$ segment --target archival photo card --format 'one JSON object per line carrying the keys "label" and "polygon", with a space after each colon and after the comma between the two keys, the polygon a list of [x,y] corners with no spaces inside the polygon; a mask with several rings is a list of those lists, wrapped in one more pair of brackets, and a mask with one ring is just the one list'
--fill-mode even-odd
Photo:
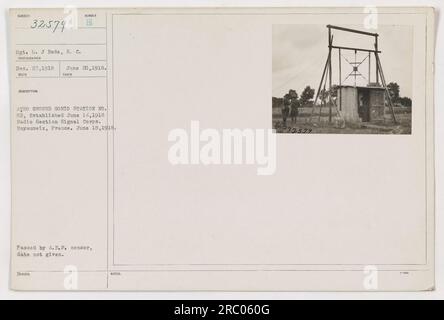
{"label": "archival photo card", "polygon": [[12,192],[11,288],[15,290],[286,291],[417,291],[434,289],[434,115],[433,111],[434,15],[433,8],[355,8],[97,8],[11,9],[9,13],[10,51]]}

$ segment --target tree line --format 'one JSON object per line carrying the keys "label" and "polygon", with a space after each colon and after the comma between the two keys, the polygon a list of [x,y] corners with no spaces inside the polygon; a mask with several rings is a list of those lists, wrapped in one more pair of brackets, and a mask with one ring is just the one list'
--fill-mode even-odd
{"label": "tree line", "polygon": [[[272,97],[272,107],[281,107],[285,100],[291,99],[293,101],[297,100],[300,107],[312,107],[314,102],[313,100],[315,92],[315,89],[311,88],[310,86],[306,86],[299,97],[295,89],[291,89],[282,97]],[[392,102],[401,106],[406,107],[412,107],[412,100],[408,97],[405,96],[401,97],[400,94],[400,86],[395,82],[390,82],[387,86]],[[333,85],[330,93],[333,98],[337,96],[337,85]],[[328,97],[328,90],[322,89],[319,96],[321,100],[323,96]]]}
{"label": "tree line", "polygon": [[296,99],[299,103],[300,107],[309,107],[313,106],[313,101],[315,90],[310,87],[311,86],[306,86],[302,92],[300,96],[300,98],[296,91],[297,90],[291,89],[281,98],[276,97],[272,97],[273,107],[280,107],[284,102],[284,100],[290,100],[295,101]]}
{"label": "tree line", "polygon": [[395,82],[390,82],[387,86],[392,102],[396,104],[399,104],[405,107],[411,107],[412,105],[412,100],[408,97],[401,97],[400,94],[400,86]]}

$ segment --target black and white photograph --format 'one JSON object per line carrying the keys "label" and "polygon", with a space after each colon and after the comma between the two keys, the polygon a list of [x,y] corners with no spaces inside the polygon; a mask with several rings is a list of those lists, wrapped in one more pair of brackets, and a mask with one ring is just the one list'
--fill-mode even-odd
{"label": "black and white photograph", "polygon": [[410,26],[390,25],[379,26],[375,29],[367,29],[362,26],[346,25],[293,25],[273,25],[273,47],[272,62],[273,70],[272,124],[278,133],[329,133],[352,134],[410,134],[412,130],[412,59],[413,32]]}

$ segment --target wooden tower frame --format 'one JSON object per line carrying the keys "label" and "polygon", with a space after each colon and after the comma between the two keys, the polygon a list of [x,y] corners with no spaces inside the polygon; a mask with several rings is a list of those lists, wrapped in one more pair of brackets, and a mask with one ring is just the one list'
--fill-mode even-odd
{"label": "wooden tower frame", "polygon": [[[331,25],[327,25],[328,31],[328,47],[329,49],[327,59],[323,71],[314,102],[310,119],[310,122],[314,115],[314,111],[319,98],[321,98],[321,102],[319,112],[319,122],[322,114],[322,107],[326,105],[328,98],[329,112],[329,122],[332,122],[332,105],[335,104],[336,111],[339,117],[342,118],[340,113],[342,96],[339,100],[339,108],[332,98],[332,50],[338,50],[339,58],[339,77],[338,79],[340,88],[342,86],[341,71],[341,50],[354,51],[355,53],[355,62],[346,61],[353,66],[353,70],[344,81],[349,77],[354,75],[356,87],[356,77],[359,76],[365,78],[357,69],[368,57],[369,61],[368,76],[368,81],[370,84],[371,74],[371,56],[374,55],[376,63],[375,67],[376,85],[381,85],[385,92],[392,117],[394,123],[397,124],[398,122],[395,115],[394,108],[383,71],[379,57],[380,51],[378,47],[378,34],[364,31],[347,28]],[[333,37],[332,30],[336,30],[346,32],[369,36],[374,38],[374,49],[369,49],[349,47],[339,46],[333,44]],[[356,60],[356,52],[364,52],[368,53],[368,56],[358,63]],[[327,79],[328,81],[328,95],[325,90],[327,86]],[[319,97],[322,90],[323,94]]]}

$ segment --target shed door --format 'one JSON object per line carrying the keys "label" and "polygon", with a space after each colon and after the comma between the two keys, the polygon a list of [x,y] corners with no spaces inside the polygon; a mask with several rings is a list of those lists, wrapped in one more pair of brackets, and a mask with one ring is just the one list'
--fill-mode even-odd
{"label": "shed door", "polygon": [[359,116],[363,123],[364,122],[369,122],[370,118],[370,110],[369,106],[370,100],[369,91],[367,90],[358,90],[358,112]]}

